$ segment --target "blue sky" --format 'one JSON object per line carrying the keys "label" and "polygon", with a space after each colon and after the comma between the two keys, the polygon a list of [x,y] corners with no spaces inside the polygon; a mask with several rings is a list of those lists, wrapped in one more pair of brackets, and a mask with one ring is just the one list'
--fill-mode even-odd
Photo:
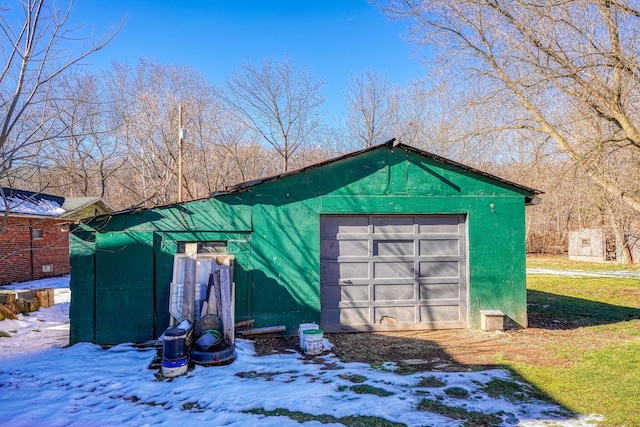
{"label": "blue sky", "polygon": [[94,68],[107,68],[112,60],[135,64],[139,58],[154,59],[161,63],[182,63],[198,70],[212,83],[220,84],[244,63],[257,64],[267,57],[282,59],[288,53],[296,65],[310,67],[315,79],[326,81],[324,92],[327,98],[325,108],[334,118],[346,110],[344,98],[345,84],[351,75],[360,73],[367,68],[387,73],[390,82],[403,86],[410,81],[424,76],[425,71],[411,45],[400,38],[406,27],[405,23],[391,21],[366,0],[276,0],[272,1],[240,0],[179,1],[155,0],[128,1],[110,0],[75,0],[70,21],[75,25],[84,24],[81,33],[85,34],[93,29],[99,34],[128,15],[123,29],[111,44],[87,60]]}

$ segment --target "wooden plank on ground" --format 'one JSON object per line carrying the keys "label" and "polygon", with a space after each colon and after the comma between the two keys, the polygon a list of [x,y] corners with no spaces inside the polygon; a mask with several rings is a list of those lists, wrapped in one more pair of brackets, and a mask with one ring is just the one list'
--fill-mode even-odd
{"label": "wooden plank on ground", "polygon": [[282,332],[286,332],[286,325],[279,325],[277,326],[263,327],[259,328],[255,328],[244,330],[239,330],[237,333],[240,335],[245,336],[265,334]]}
{"label": "wooden plank on ground", "polygon": [[25,290],[16,290],[17,294],[17,299],[26,299],[24,300],[32,299],[36,298],[36,290],[32,289],[30,289]]}
{"label": "wooden plank on ground", "polygon": [[254,326],[255,320],[253,319],[249,319],[247,320],[237,322],[236,321],[234,326],[236,329],[251,328]]}

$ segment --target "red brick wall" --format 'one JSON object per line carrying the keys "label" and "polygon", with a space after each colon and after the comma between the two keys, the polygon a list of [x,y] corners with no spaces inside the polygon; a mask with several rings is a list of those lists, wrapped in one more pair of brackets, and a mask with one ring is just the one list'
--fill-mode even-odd
{"label": "red brick wall", "polygon": [[[68,232],[62,231],[60,220],[53,219],[9,218],[7,224],[0,233],[0,285],[68,274],[70,270],[69,263],[69,249]],[[42,239],[32,239],[32,229],[42,229]],[[50,264],[54,267],[51,272],[42,272],[42,266]]]}

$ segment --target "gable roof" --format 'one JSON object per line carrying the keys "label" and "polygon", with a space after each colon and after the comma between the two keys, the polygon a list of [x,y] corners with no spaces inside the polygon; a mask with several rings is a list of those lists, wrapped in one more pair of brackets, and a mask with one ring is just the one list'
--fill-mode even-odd
{"label": "gable roof", "polygon": [[97,197],[70,197],[64,198],[64,202],[61,208],[65,210],[64,217],[66,218],[73,217],[77,213],[90,206],[95,204],[103,211],[105,211],[101,213],[108,213],[116,211],[101,198],[96,196]]}
{"label": "gable roof", "polygon": [[461,169],[487,178],[494,181],[528,193],[530,194],[525,197],[525,203],[529,205],[538,203],[539,199],[535,196],[539,194],[544,194],[543,192],[502,178],[497,176],[446,158],[417,148],[400,142],[393,138],[383,143],[357,151],[352,152],[304,167],[299,169],[236,184],[231,186],[227,186],[225,190],[212,192],[208,197],[186,201],[181,203],[175,202],[148,208],[136,206],[118,211],[102,215],[98,215],[98,217],[142,212],[157,208],[182,204],[205,199],[248,191],[255,186],[261,184],[274,181],[306,171],[315,169],[323,166],[329,164],[360,155],[367,152],[379,149],[383,147],[394,148],[399,148],[425,156],[437,162],[450,165]]}
{"label": "gable roof", "polygon": [[4,187],[0,187],[0,211],[12,214],[51,217],[57,217],[65,213],[62,207],[65,198],[47,194],[9,188]]}
{"label": "gable roof", "polygon": [[292,171],[290,171],[276,175],[246,182],[227,187],[226,191],[219,191],[211,193],[211,196],[217,196],[236,193],[246,191],[256,185],[277,180],[292,175],[305,171],[317,168],[321,166],[359,155],[382,147],[399,148],[427,157],[437,162],[450,165],[475,174],[488,178],[492,180],[515,188],[531,194],[527,199],[527,203],[531,203],[537,194],[543,194],[543,192],[502,178],[497,176],[429,152],[401,143],[394,138],[390,140],[380,144],[330,159]]}

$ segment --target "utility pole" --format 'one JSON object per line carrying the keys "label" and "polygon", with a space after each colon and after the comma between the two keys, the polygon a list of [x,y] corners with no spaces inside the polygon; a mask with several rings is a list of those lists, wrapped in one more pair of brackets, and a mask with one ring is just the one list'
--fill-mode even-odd
{"label": "utility pole", "polygon": [[183,200],[183,174],[182,170],[183,166],[183,145],[184,131],[182,125],[183,108],[179,105],[179,122],[178,137],[179,141],[178,166],[178,203],[181,203]]}

